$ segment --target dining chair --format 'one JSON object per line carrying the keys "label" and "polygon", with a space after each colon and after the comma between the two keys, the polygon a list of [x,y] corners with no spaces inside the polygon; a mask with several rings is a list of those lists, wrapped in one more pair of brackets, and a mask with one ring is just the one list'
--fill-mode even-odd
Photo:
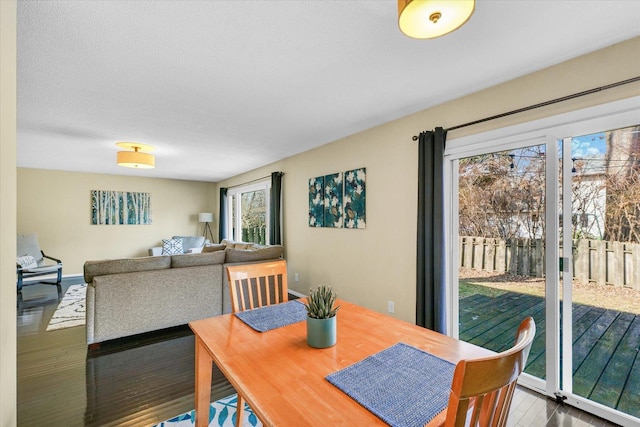
{"label": "dining chair", "polygon": [[444,427],[460,427],[464,426],[479,427],[501,427],[506,425],[507,419],[518,378],[524,369],[536,330],[535,322],[532,317],[527,317],[521,323],[517,331],[515,343],[513,347],[494,356],[474,359],[462,360],[457,364],[454,372],[446,417]]}
{"label": "dining chair", "polygon": [[[279,260],[252,264],[245,264],[228,266],[227,271],[230,290],[232,309],[233,313],[288,301],[287,269],[285,260]],[[245,403],[244,399],[238,392],[236,416],[236,427],[241,427],[244,411]]]}
{"label": "dining chair", "polygon": [[287,269],[285,260],[278,260],[276,261],[264,262],[253,264],[232,265],[227,267],[228,281],[229,281],[232,310],[234,313],[264,306],[288,301]]}

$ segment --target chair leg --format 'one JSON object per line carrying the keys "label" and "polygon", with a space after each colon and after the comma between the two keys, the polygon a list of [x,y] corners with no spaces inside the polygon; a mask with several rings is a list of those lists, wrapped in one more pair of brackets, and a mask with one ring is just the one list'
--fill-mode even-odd
{"label": "chair leg", "polygon": [[55,281],[51,280],[42,280],[38,283],[56,285],[58,293],[58,300],[62,299],[63,294],[62,293],[62,288],[61,284],[62,276],[62,269],[58,269],[57,274],[56,280]]}
{"label": "chair leg", "polygon": [[243,398],[242,398],[240,394],[238,394],[236,413],[236,427],[241,427],[243,422],[244,410],[245,403]]}
{"label": "chair leg", "polygon": [[62,270],[60,267],[57,272],[57,279],[56,284],[58,292],[58,299],[61,300],[62,298],[62,289],[61,284],[62,274]]}

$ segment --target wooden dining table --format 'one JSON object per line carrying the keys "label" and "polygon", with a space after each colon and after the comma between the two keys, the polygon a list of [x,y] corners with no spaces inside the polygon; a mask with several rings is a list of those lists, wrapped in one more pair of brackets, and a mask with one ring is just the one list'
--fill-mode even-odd
{"label": "wooden dining table", "polygon": [[[337,315],[337,343],[332,347],[324,349],[311,348],[306,342],[306,321],[299,322],[265,332],[257,332],[232,313],[196,321],[189,324],[195,335],[195,369],[196,385],[195,395],[196,427],[208,426],[212,364],[215,363],[265,426],[327,426],[386,425],[379,418],[325,379],[327,375],[338,371],[400,342],[420,349],[453,363],[463,359],[482,357],[495,354],[488,350],[339,299],[340,310]],[[431,422],[436,426],[444,420],[445,409]],[[238,409],[238,417],[243,413]]]}

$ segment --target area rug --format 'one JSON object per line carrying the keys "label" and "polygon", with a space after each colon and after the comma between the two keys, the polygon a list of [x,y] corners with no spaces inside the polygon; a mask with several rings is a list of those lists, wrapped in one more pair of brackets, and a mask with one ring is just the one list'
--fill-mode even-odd
{"label": "area rug", "polygon": [[[237,395],[235,394],[211,403],[208,427],[235,427],[237,399]],[[153,427],[190,427],[195,425],[194,417],[196,412],[193,410],[176,417],[160,423]],[[257,418],[247,405],[245,404],[243,424],[245,427],[247,424],[255,427],[262,426],[261,422]]]}
{"label": "area rug", "polygon": [[84,325],[85,321],[86,284],[80,284],[76,285],[71,285],[66,292],[53,315],[45,331],[50,331]]}

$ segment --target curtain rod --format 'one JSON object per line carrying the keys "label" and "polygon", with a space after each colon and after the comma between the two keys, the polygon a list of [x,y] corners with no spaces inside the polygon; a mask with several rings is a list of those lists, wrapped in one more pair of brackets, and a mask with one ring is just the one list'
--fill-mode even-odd
{"label": "curtain rod", "polygon": [[[237,187],[242,186],[256,182],[264,180],[268,178],[271,178],[271,175],[268,175],[263,177],[257,178],[240,184],[232,185],[234,186],[224,187],[228,189],[229,189]],[[284,172],[276,172],[279,173],[284,176]]]}
{"label": "curtain rod", "polygon": [[[446,132],[462,128],[504,117],[527,111],[546,106],[580,97],[624,85],[640,81],[640,75],[632,78],[607,85],[595,88],[569,95],[551,100],[518,109],[492,116],[444,129],[445,133]],[[415,142],[419,137],[414,135],[411,139]]]}

